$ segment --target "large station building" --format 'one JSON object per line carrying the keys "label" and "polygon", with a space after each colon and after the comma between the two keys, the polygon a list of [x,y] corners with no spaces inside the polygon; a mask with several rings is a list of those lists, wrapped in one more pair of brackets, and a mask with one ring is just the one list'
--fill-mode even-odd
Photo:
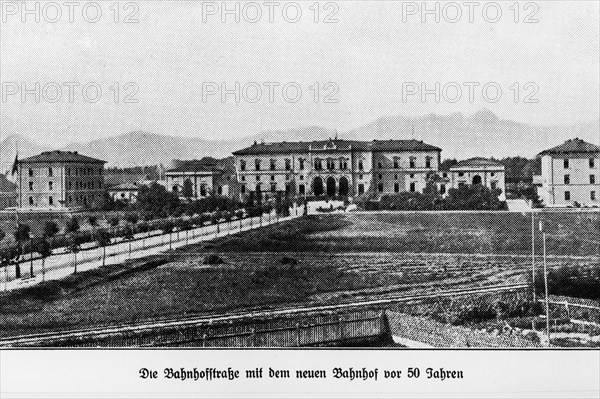
{"label": "large station building", "polygon": [[234,152],[236,177],[239,184],[239,192],[242,197],[252,191],[260,193],[269,193],[284,192],[290,195],[310,196],[314,195],[343,196],[353,197],[368,193],[373,193],[378,196],[403,192],[422,192],[430,176],[439,170],[441,149],[417,140],[389,140],[355,141],[336,139],[323,140],[325,141],[256,143],[251,146]]}

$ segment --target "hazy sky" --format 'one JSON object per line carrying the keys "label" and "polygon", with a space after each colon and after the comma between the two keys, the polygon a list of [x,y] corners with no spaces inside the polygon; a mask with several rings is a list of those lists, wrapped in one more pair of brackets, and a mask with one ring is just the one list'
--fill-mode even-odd
{"label": "hazy sky", "polygon": [[[469,7],[457,1],[463,16],[453,24],[457,8],[440,8],[440,23],[431,14],[423,24],[417,2],[340,1],[321,4],[317,23],[311,1],[279,2],[269,23],[269,7],[259,1],[240,9],[240,23],[230,14],[224,24],[221,20],[222,3],[138,1],[137,9],[122,2],[116,24],[112,1],[100,2],[102,15],[97,23],[85,22],[81,5],[74,10],[74,22],[69,22],[68,8],[61,7],[61,18],[55,24],[56,8],[40,3],[40,22],[36,23],[32,14],[22,23],[19,2],[4,2],[0,34],[0,74],[4,97],[0,99],[2,137],[15,132],[52,145],[115,135],[135,130],[175,135],[192,135],[215,139],[254,134],[262,130],[317,125],[346,131],[385,115],[463,112],[468,115],[486,106],[502,118],[537,124],[571,124],[599,119],[599,5],[594,1],[538,1],[527,7],[521,2],[518,17],[510,7],[513,1],[499,2],[502,12],[499,22],[494,22],[496,8],[488,6],[485,20],[482,9],[485,2],[474,9],[473,22],[469,22]],[[220,95],[207,95],[208,88],[219,90],[223,81],[230,90],[239,82],[240,102],[236,104],[232,93],[223,102]],[[91,81],[103,90],[98,103],[85,102],[81,87]],[[431,93],[422,100],[420,93],[408,96],[410,89],[433,88],[439,82],[440,102]],[[21,99],[23,84],[32,89],[37,81],[40,85],[40,103],[36,102],[33,93]],[[136,88],[137,103],[125,103],[122,98]],[[67,82],[76,82],[73,101],[69,102]],[[477,82],[472,103],[469,99],[468,82]],[[124,17],[132,11],[138,23],[123,23]],[[298,3],[303,13],[298,22],[292,23],[296,9]],[[250,22],[258,8],[264,14],[257,23]],[[323,19],[331,13],[338,22],[324,24]],[[88,7],[86,17],[94,19],[95,9]],[[114,102],[115,84],[119,86],[119,102]],[[297,102],[292,102],[298,87],[303,91]],[[497,102],[493,101],[498,87],[503,91]],[[530,93],[537,103],[523,102]],[[487,100],[481,92],[485,84],[489,91]],[[538,23],[523,23],[527,17],[537,19]],[[56,87],[61,87],[61,97],[54,104],[57,94]],[[269,101],[269,84],[273,89],[273,102]],[[93,99],[94,87],[89,87],[89,100]],[[281,89],[287,84],[287,101]],[[229,1],[227,6],[233,9],[237,2]],[[336,103],[325,102],[326,97],[336,99]],[[459,98],[456,86],[463,88]],[[255,101],[260,87],[262,96]]]}

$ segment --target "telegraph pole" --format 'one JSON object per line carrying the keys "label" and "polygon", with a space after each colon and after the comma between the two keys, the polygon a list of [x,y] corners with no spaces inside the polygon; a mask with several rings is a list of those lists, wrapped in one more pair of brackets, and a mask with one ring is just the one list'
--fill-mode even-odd
{"label": "telegraph pole", "polygon": [[535,275],[535,233],[534,235],[535,230],[534,215],[533,208],[531,211],[531,237],[532,259],[532,280],[533,300],[534,304],[536,302],[536,298]]}
{"label": "telegraph pole", "polygon": [[540,231],[542,231],[543,247],[543,260],[544,276],[545,296],[546,318],[546,328],[548,343],[550,346],[550,324],[549,301],[548,287],[547,270],[546,247],[546,234],[543,228],[543,224],[540,220]]}

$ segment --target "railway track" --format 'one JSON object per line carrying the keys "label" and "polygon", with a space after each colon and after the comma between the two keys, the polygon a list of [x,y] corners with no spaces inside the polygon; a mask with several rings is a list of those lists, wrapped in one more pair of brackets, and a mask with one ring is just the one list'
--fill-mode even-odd
{"label": "railway track", "polygon": [[54,342],[74,339],[99,338],[126,333],[138,333],[166,328],[171,329],[182,328],[206,324],[225,323],[255,318],[272,318],[350,309],[363,307],[384,305],[405,302],[428,299],[514,291],[530,288],[529,284],[514,284],[463,289],[417,295],[407,295],[371,300],[358,301],[339,304],[302,307],[297,306],[274,309],[263,309],[239,311],[213,315],[164,319],[141,323],[117,325],[75,330],[41,333],[0,339],[0,347],[7,347],[28,346],[48,342]]}

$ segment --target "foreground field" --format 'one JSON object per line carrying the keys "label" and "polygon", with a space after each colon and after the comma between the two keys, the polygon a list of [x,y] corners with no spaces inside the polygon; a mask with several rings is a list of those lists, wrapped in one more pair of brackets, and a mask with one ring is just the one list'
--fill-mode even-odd
{"label": "foreground field", "polygon": [[[98,269],[12,293],[0,293],[0,336],[167,318],[294,305],[328,304],[465,288],[528,282],[531,274],[530,243],[530,219],[519,214],[503,214],[507,221],[495,215],[455,215],[357,214],[345,215],[313,216],[223,238],[151,258]],[[548,248],[551,255],[548,265],[551,270],[567,266],[584,272],[599,268],[597,240],[597,214],[552,216],[547,221],[550,236]],[[208,265],[203,262],[208,254],[219,256],[224,263]]]}

